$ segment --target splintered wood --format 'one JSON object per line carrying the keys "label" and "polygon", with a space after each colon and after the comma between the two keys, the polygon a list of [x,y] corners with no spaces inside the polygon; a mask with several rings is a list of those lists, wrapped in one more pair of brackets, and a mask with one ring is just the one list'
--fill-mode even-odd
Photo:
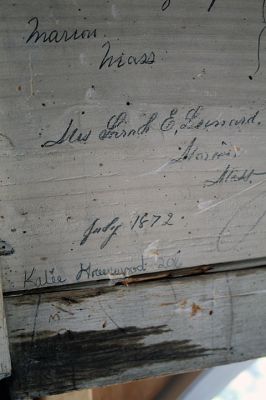
{"label": "splintered wood", "polygon": [[266,71],[264,2],[260,0],[211,1],[207,0],[151,1],[124,1],[86,0],[48,2],[23,0],[16,2],[2,0],[1,5],[1,96],[0,157],[1,213],[0,238],[14,251],[10,257],[2,257],[4,291],[27,290],[104,279],[117,280],[137,275],[217,263],[265,257],[266,170],[265,159],[266,92],[265,77]]}

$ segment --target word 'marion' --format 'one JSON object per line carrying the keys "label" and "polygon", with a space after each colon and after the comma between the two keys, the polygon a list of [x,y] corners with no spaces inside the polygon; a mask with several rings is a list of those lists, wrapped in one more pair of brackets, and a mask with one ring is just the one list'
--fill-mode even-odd
{"label": "word 'marion'", "polygon": [[36,17],[32,17],[28,22],[29,25],[34,24],[33,29],[26,41],[26,43],[32,42],[36,43],[41,40],[44,43],[54,43],[67,42],[71,40],[75,41],[79,39],[90,39],[91,37],[96,38],[96,33],[97,35],[96,29],[90,30],[87,29],[79,31],[76,29],[71,33],[66,30],[64,30],[61,32],[55,29],[48,32],[44,31],[39,31],[39,19]]}

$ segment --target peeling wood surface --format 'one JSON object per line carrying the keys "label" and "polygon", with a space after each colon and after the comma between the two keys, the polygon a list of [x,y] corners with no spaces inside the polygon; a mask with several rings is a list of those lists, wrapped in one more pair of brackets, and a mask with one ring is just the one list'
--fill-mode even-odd
{"label": "peeling wood surface", "polygon": [[7,334],[7,330],[5,313],[3,299],[2,287],[1,274],[0,277],[0,380],[10,375],[11,373],[11,364],[10,359],[9,346]]}
{"label": "peeling wood surface", "polygon": [[10,343],[13,366],[13,382],[12,387],[14,398],[35,397],[45,394],[62,392],[79,388],[100,386],[147,377],[205,368],[262,356],[266,354],[265,330],[266,326],[265,310],[266,306],[266,268],[211,274],[206,276],[188,277],[163,281],[116,287],[96,291],[88,289],[74,291],[37,294],[28,294],[6,297],[5,302],[7,313]]}
{"label": "peeling wood surface", "polygon": [[0,128],[0,237],[11,257],[2,257],[4,291],[26,290],[105,279],[123,279],[135,275],[181,269],[201,265],[265,258],[265,200],[266,194],[265,137],[266,59],[264,46],[266,38],[264,4],[262,0],[218,0],[211,6],[210,0],[180,0],[167,3],[152,0],[127,2],[120,0],[113,2],[101,0],[16,1],[2,0],[0,14],[1,43]]}

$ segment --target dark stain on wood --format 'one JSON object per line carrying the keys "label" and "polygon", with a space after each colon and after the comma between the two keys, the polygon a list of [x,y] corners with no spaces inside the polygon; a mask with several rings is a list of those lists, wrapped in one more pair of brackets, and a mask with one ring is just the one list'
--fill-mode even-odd
{"label": "dark stain on wood", "polygon": [[60,302],[66,305],[78,304],[80,303],[80,299],[77,299],[73,297],[69,297],[63,296],[60,298]]}
{"label": "dark stain on wood", "polygon": [[[50,303],[57,303],[62,304],[68,306],[72,306],[83,303],[83,301],[87,299],[104,295],[112,292],[116,292],[123,289],[120,287],[118,288],[114,286],[104,286],[95,288],[93,287],[89,287],[85,289],[75,290],[62,290],[62,287],[57,288],[57,291],[51,291],[43,294],[46,301]],[[13,293],[12,301],[16,306],[32,305],[36,305],[36,299],[38,295],[44,292],[39,290],[33,293],[30,291],[25,291],[16,296],[15,297]]]}
{"label": "dark stain on wood", "polygon": [[[32,338],[32,334],[31,334],[23,332],[19,333],[16,333],[14,336],[16,341],[21,343],[22,342],[29,342],[30,338]],[[38,340],[45,338],[47,339],[49,337],[54,337],[57,333],[57,332],[50,330],[45,330],[38,332]],[[10,338],[12,337],[11,335]]]}
{"label": "dark stain on wood", "polygon": [[5,241],[0,239],[0,256],[8,256],[14,254],[15,250],[14,249],[10,244]]}
{"label": "dark stain on wood", "polygon": [[138,368],[159,363],[163,363],[175,360],[184,360],[207,356],[217,349],[208,349],[192,343],[188,340],[173,340],[147,345],[143,343],[144,339],[151,335],[160,335],[171,331],[166,325],[147,328],[128,327],[121,329],[99,331],[77,332],[67,331],[62,334],[58,334],[52,337],[42,338],[36,337],[33,343],[30,336],[27,342],[10,343],[13,367],[12,382],[11,387],[15,398],[22,398],[26,396],[40,396],[44,393],[49,394],[58,393],[83,387],[85,383],[90,386],[92,382],[99,378],[117,376],[131,368]]}
{"label": "dark stain on wood", "polygon": [[202,311],[202,307],[199,305],[195,303],[193,303],[191,307],[191,315],[192,317],[196,315],[200,312]]}
{"label": "dark stain on wood", "polygon": [[66,293],[64,294],[60,293],[57,298],[56,294],[53,294],[53,297],[56,297],[56,301],[66,305],[77,304],[82,303],[85,299],[89,298],[98,297],[118,290],[115,286],[102,286],[104,287],[100,287],[94,288],[92,287],[81,290],[76,291],[71,294],[73,295],[69,295]]}

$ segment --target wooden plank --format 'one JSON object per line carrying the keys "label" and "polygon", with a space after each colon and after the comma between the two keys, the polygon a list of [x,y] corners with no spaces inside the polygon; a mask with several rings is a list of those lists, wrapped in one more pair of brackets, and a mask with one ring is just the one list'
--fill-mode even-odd
{"label": "wooden plank", "polygon": [[171,381],[171,377],[160,377],[158,378],[146,379],[128,383],[120,385],[114,385],[104,388],[98,388],[92,390],[92,400],[102,400],[106,399],[113,400],[122,400],[126,399],[131,400],[139,399],[152,400],[156,399],[161,390]]}
{"label": "wooden plank", "polygon": [[266,267],[264,268],[183,278],[117,287],[77,290],[6,297],[5,302],[7,313],[11,353],[14,367],[12,383],[14,398],[22,398],[27,395],[34,397],[88,387],[102,386],[129,381],[146,377],[177,373],[259,357],[266,354],[265,330],[266,326],[265,312],[266,308]]}
{"label": "wooden plank", "polygon": [[171,377],[160,377],[158,378],[146,379],[119,385],[113,385],[108,387],[85,390],[82,390],[74,392],[70,392],[60,395],[48,396],[40,400],[107,400],[123,400],[126,398],[129,400],[141,399],[150,400],[154,400],[160,391],[171,381]]}
{"label": "wooden plank", "polygon": [[57,395],[48,396],[40,399],[41,400],[121,400],[126,400],[124,399],[133,400],[150,400],[159,399],[172,400],[177,398],[191,386],[202,373],[198,371],[171,376],[158,377],[156,378],[142,379],[137,381],[100,388],[79,390]]}
{"label": "wooden plank", "polygon": [[16,2],[2,0],[0,14],[1,41],[0,45],[1,71],[0,100],[1,120],[0,131],[1,239],[15,252],[3,261],[4,291],[24,290],[104,279],[116,279],[138,274],[265,257],[265,181],[265,123],[265,20],[262,0],[218,0],[209,10],[210,0],[182,0],[166,3],[162,1],[84,0],[50,2],[23,0]]}
{"label": "wooden plank", "polygon": [[10,376],[11,372],[11,363],[10,359],[9,346],[7,334],[7,330],[5,314],[3,299],[2,287],[1,274],[0,275],[0,380],[9,376]]}
{"label": "wooden plank", "polygon": [[92,390],[81,390],[79,391],[74,391],[66,393],[59,395],[48,396],[40,399],[41,400],[94,400]]}

